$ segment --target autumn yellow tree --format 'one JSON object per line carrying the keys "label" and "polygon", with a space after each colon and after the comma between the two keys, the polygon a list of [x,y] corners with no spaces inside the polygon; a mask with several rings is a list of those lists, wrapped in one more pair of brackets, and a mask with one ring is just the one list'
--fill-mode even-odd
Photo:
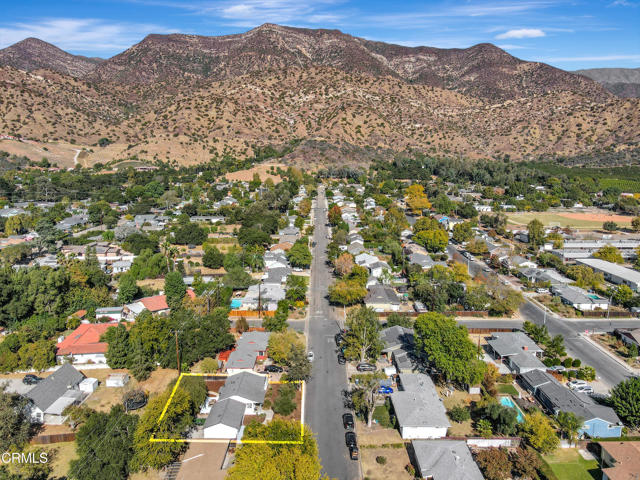
{"label": "autumn yellow tree", "polygon": [[423,212],[423,210],[431,208],[431,204],[428,199],[424,191],[424,187],[418,184],[414,184],[407,187],[406,192],[406,201],[413,214],[419,214]]}

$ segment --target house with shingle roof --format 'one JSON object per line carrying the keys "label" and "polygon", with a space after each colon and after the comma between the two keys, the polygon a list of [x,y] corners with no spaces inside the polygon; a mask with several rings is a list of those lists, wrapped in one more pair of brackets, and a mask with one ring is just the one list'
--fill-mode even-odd
{"label": "house with shingle roof", "polygon": [[204,438],[211,439],[225,439],[232,440],[237,439],[240,433],[244,417],[245,410],[245,406],[242,402],[230,399],[216,402],[212,407],[210,412],[204,424]]}
{"label": "house with shingle roof", "polygon": [[484,478],[479,468],[475,462],[467,444],[465,440],[413,440],[411,443],[417,472],[419,472],[421,478],[436,480],[447,480],[451,479],[462,480],[483,480]]}
{"label": "house with shingle roof", "polygon": [[390,311],[398,311],[400,306],[400,300],[394,289],[387,285],[377,284],[370,287],[364,301],[365,305],[379,312]]}
{"label": "house with shingle roof", "polygon": [[224,386],[220,389],[218,401],[229,399],[241,402],[245,405],[245,414],[253,415],[257,413],[258,408],[264,403],[265,396],[268,385],[268,376],[246,371],[227,377]]}
{"label": "house with shingle roof", "polygon": [[63,414],[64,409],[71,405],[80,403],[84,396],[77,386],[85,379],[83,374],[70,364],[66,363],[36,385],[31,390],[26,393],[25,397],[29,399],[29,412],[32,422],[48,424],[62,424],[66,418]]}
{"label": "house with shingle roof", "polygon": [[248,371],[253,371],[258,360],[267,359],[267,352],[269,339],[271,332],[249,331],[250,332],[244,332],[237,342],[235,349],[231,352],[225,365],[226,370],[229,375],[233,375]]}

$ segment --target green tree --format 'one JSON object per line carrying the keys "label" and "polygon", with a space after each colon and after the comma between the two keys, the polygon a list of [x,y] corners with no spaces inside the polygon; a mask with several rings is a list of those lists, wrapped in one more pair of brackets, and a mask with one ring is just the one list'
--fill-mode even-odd
{"label": "green tree", "polygon": [[174,236],[174,240],[176,244],[183,245],[191,244],[200,245],[207,239],[207,232],[196,224],[190,222],[180,227],[175,231]]}
{"label": "green tree", "polygon": [[626,306],[633,298],[633,292],[629,286],[624,284],[621,284],[616,288],[614,293],[613,298],[618,304]]}
{"label": "green tree", "polygon": [[164,289],[168,306],[172,309],[176,309],[180,307],[183,299],[186,293],[186,286],[183,280],[181,272],[175,271],[171,271],[165,277],[165,282]]}
{"label": "green tree", "polygon": [[384,346],[380,338],[380,325],[378,321],[377,315],[373,309],[362,306],[349,312],[346,321],[347,331],[343,338],[344,354],[347,359],[357,359],[361,362],[368,358],[374,360],[378,358]]}
{"label": "green tree", "polygon": [[607,221],[603,223],[603,228],[605,231],[612,232],[618,230],[619,227],[618,227],[617,223],[616,223],[612,221]]}
{"label": "green tree", "polygon": [[21,449],[27,444],[31,435],[31,423],[26,415],[28,404],[27,398],[14,393],[10,393],[6,391],[6,385],[0,386],[0,447],[3,452],[9,451],[13,448]]}
{"label": "green tree", "polygon": [[425,247],[426,250],[430,252],[437,252],[444,251],[448,243],[449,238],[446,232],[440,228],[435,230],[424,230],[414,235],[413,240],[417,243]]}
{"label": "green tree", "polygon": [[635,429],[640,427],[640,377],[635,377],[621,382],[611,390],[611,403],[617,414],[624,423]]}
{"label": "green tree", "polygon": [[350,393],[350,400],[355,411],[360,413],[366,417],[368,427],[371,427],[377,395],[380,385],[380,380],[387,377],[383,372],[370,373],[353,375],[352,379],[356,385],[354,389]]}
{"label": "green tree", "polygon": [[227,274],[224,276],[222,281],[225,287],[229,287],[233,290],[242,290],[247,288],[251,285],[257,282],[252,278],[250,274],[245,271],[242,267],[238,266],[227,270]]}
{"label": "green tree", "polygon": [[125,326],[121,324],[116,327],[111,327],[106,330],[102,337],[102,341],[106,341],[108,344],[107,351],[105,355],[107,363],[110,367],[116,369],[129,367],[130,344],[129,339],[129,333]]}
{"label": "green tree", "polygon": [[545,237],[544,226],[537,218],[530,221],[528,225],[528,236],[529,244],[535,249],[540,246],[544,244]]}
{"label": "green tree", "polygon": [[606,245],[597,250],[594,254],[593,252],[593,257],[597,258],[602,260],[620,264],[625,263],[621,253],[617,247],[610,245]]}
{"label": "green tree", "polygon": [[525,440],[536,450],[543,454],[547,454],[552,452],[559,447],[559,439],[548,417],[538,410],[525,415],[524,421],[521,425],[522,435]]}
{"label": "green tree", "polygon": [[552,340],[548,332],[546,325],[542,325],[540,326],[526,320],[523,324],[523,329],[528,336],[536,343],[542,345],[546,345]]}
{"label": "green tree", "polygon": [[[236,450],[234,463],[227,473],[227,480],[260,480],[269,479],[292,480],[329,480],[326,476],[322,475],[316,442],[310,430],[306,426],[303,431],[302,444],[289,444],[260,443],[256,444],[246,443]],[[246,438],[282,440],[299,440],[301,427],[299,422],[274,419],[267,426],[255,422],[247,426],[245,432]]]}
{"label": "green tree", "polygon": [[473,234],[471,222],[463,222],[454,225],[453,230],[453,237],[452,235],[453,240],[459,243],[463,243],[469,241],[473,238]]}
{"label": "green tree", "polygon": [[110,480],[116,478],[127,478],[132,471],[130,460],[133,455],[133,436],[138,420],[138,416],[126,414],[122,406],[116,404],[109,413],[94,412],[79,429],[76,435],[77,452],[79,459],[71,461],[70,470],[70,477],[79,480]]}
{"label": "green tree", "polygon": [[268,344],[269,356],[275,363],[282,364],[286,364],[295,345],[299,348],[304,349],[304,338],[294,330],[285,330],[287,331],[273,333],[270,335]]}
{"label": "green tree", "polygon": [[564,339],[562,335],[558,334],[551,339],[546,346],[544,353],[546,357],[553,358],[564,357],[566,354],[564,343]]}
{"label": "green tree", "polygon": [[631,221],[632,228],[634,232],[639,232],[640,230],[640,216],[636,216],[638,217],[633,218],[632,223]]}
{"label": "green tree", "polygon": [[362,301],[367,294],[367,290],[360,282],[352,280],[338,280],[329,286],[329,298],[332,303],[348,306],[349,305],[353,305]]}
{"label": "green tree", "polygon": [[303,237],[303,239],[298,240],[287,253],[287,257],[292,266],[295,267],[307,268],[311,265],[312,259],[312,255],[307,243],[306,237]]}
{"label": "green tree", "polygon": [[218,248],[214,246],[206,249],[202,261],[204,266],[208,268],[217,269],[222,267],[224,260],[224,254],[220,252]]}
{"label": "green tree", "polygon": [[467,328],[457,324],[455,320],[442,314],[433,312],[418,316],[414,325],[414,330],[416,338],[415,350],[417,354],[425,356],[431,364],[450,380],[464,384],[473,385],[480,383],[484,375],[486,364],[480,360],[477,346],[469,338]]}
{"label": "green tree", "polygon": [[139,287],[137,286],[136,279],[130,273],[126,273],[120,277],[118,288],[118,302],[121,304],[127,304],[131,302],[139,293]]}
{"label": "green tree", "polygon": [[294,344],[291,348],[290,353],[287,358],[287,362],[288,370],[285,376],[287,380],[296,382],[308,380],[311,374],[311,364],[307,357],[304,347],[299,345]]}
{"label": "green tree", "polygon": [[584,423],[584,419],[575,415],[573,412],[562,412],[562,411],[557,414],[556,419],[560,432],[568,439],[569,445],[573,444],[577,444],[578,434]]}

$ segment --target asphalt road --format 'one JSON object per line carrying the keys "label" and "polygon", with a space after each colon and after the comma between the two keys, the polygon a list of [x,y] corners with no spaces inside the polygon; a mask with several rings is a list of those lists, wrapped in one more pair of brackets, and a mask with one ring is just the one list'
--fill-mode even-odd
{"label": "asphalt road", "polygon": [[[585,364],[595,368],[598,379],[609,388],[630,377],[630,373],[626,368],[601,351],[579,335],[587,330],[612,331],[617,327],[640,327],[640,320],[596,320],[592,319],[584,320],[572,320],[564,319],[548,313],[546,315],[542,309],[525,297],[525,301],[520,309],[520,313],[523,318],[539,325],[545,324],[551,336],[560,334],[564,337],[567,354],[572,357],[579,358]],[[480,319],[459,322],[469,326],[475,326],[479,328],[504,326],[520,328],[522,321]],[[471,275],[495,275],[494,271],[486,273],[481,270],[485,265],[479,262],[471,260],[467,263]],[[458,261],[468,262],[454,247],[449,246],[448,251]]]}
{"label": "asphalt road", "polygon": [[345,366],[338,364],[334,336],[340,329],[333,315],[327,297],[327,290],[331,280],[331,272],[326,264],[327,226],[327,205],[322,186],[318,194],[315,215],[313,261],[311,275],[308,333],[308,349],[314,352],[314,358],[311,378],[307,385],[306,395],[305,422],[310,426],[316,437],[323,471],[331,478],[350,480],[360,478],[358,462],[350,460],[344,438],[344,430],[341,417],[344,410],[342,395],[347,386]]}

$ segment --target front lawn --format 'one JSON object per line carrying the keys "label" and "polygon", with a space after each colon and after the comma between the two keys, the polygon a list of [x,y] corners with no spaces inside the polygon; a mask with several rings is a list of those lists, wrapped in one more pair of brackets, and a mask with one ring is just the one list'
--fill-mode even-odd
{"label": "front lawn", "polygon": [[497,390],[499,394],[504,394],[511,395],[517,397],[518,397],[518,392],[516,388],[511,384],[497,384]]}
{"label": "front lawn", "polygon": [[576,448],[569,449],[560,449],[553,454],[542,456],[543,460],[548,464],[555,475],[561,480],[601,480],[602,476],[597,460],[584,460]]}

